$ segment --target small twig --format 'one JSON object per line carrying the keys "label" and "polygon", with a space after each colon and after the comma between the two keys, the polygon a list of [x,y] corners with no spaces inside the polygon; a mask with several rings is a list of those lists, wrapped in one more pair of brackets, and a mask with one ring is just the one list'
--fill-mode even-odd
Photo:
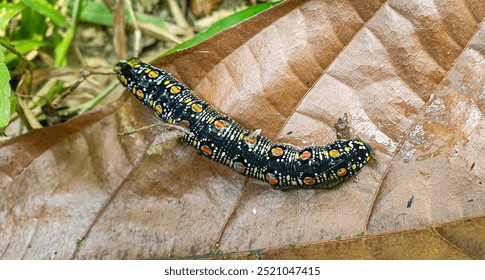
{"label": "small twig", "polygon": [[141,30],[142,30],[149,35],[165,41],[169,41],[176,44],[180,44],[184,41],[180,39],[176,36],[175,36],[171,33],[151,24],[143,23],[139,23],[139,26]]}
{"label": "small twig", "polygon": [[140,48],[141,42],[141,36],[142,34],[139,27],[138,21],[134,12],[131,0],[126,0],[126,4],[129,15],[132,20],[133,25],[134,29],[134,46],[133,50],[136,57],[140,54],[141,46]]}
{"label": "small twig", "polygon": [[117,134],[120,136],[127,136],[138,132],[146,129],[150,129],[154,127],[164,127],[170,129],[177,130],[182,132],[185,134],[192,134],[188,129],[181,126],[172,124],[164,123],[158,123],[156,124],[152,124],[139,128],[129,131],[121,132]]}
{"label": "small twig", "polygon": [[32,112],[24,102],[20,97],[17,101],[18,106],[15,108],[22,119],[28,130],[37,129],[42,128],[43,127],[36,118]]}
{"label": "small twig", "polygon": [[82,65],[87,66],[88,64],[81,51],[79,47],[79,44],[75,41],[73,41],[71,45],[77,58],[81,63]]}
{"label": "small twig", "polygon": [[172,15],[173,16],[175,21],[177,24],[178,25],[184,28],[189,29],[190,27],[184,16],[182,11],[175,0],[168,0],[168,4],[169,4]]}
{"label": "small twig", "polygon": [[132,130],[118,133],[119,136],[126,136],[131,135],[143,130],[150,129],[154,127],[160,126],[160,124],[152,124],[145,126]]}
{"label": "small twig", "polygon": [[126,58],[128,54],[127,46],[126,29],[126,25],[124,11],[124,0],[118,0],[114,12],[113,32],[114,34],[113,41],[117,58],[119,59]]}
{"label": "small twig", "polygon": [[56,108],[60,102],[61,102],[71,93],[83,82],[91,75],[90,71],[86,69],[84,69],[80,71],[80,78],[72,85],[60,96],[53,100],[51,104],[52,107]]}

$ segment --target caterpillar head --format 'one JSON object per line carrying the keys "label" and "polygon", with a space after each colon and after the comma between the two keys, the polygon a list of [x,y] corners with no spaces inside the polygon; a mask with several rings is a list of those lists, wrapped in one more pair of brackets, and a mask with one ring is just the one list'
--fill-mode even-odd
{"label": "caterpillar head", "polygon": [[160,79],[162,75],[166,75],[166,73],[159,69],[157,69],[150,65],[142,62],[139,58],[132,58],[128,60],[119,61],[113,69],[117,76],[120,83],[124,86],[139,100],[146,106],[154,109],[158,111],[155,107],[153,92],[151,89]]}
{"label": "caterpillar head", "polygon": [[137,69],[144,66],[143,65],[142,61],[138,58],[130,58],[132,59],[119,61],[116,65],[113,70],[116,74],[121,84],[126,87],[130,87],[131,86],[133,82],[135,69]]}

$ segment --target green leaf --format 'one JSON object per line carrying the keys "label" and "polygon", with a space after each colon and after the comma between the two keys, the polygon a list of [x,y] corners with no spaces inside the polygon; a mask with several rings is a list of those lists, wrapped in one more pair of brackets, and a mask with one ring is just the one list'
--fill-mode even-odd
{"label": "green leaf", "polygon": [[[147,24],[151,24],[155,26],[159,27],[166,30],[167,29],[166,26],[165,22],[156,17],[148,15],[141,13],[135,13],[136,17],[138,21],[139,22]],[[129,17],[127,19],[131,24],[131,18]]]}
{"label": "green leaf", "polygon": [[162,56],[165,56],[174,52],[194,46],[202,42],[216,34],[245,20],[249,18],[282,2],[283,0],[279,1],[262,3],[251,7],[246,9],[235,13],[229,16],[218,21],[210,27],[204,31],[199,33],[187,41],[172,49],[164,53]]}
{"label": "green leaf", "polygon": [[12,35],[9,35],[10,38],[14,40],[35,40],[42,41],[45,33],[48,27],[46,23],[46,17],[29,8],[24,8],[21,12],[20,17],[20,21],[18,24],[18,28],[12,31]]}
{"label": "green leaf", "polygon": [[[84,22],[92,23],[97,24],[108,26],[113,26],[113,16],[107,7],[101,2],[85,1],[80,14],[80,20]],[[68,13],[72,15],[73,9],[73,1],[68,1]]]}
{"label": "green leaf", "polygon": [[[19,41],[14,41],[9,43],[15,46],[15,47],[19,53],[24,54],[32,50],[45,46],[51,46],[53,42],[49,41],[25,40],[21,40]],[[10,63],[18,57],[16,54],[12,53],[6,53],[5,58],[6,64]]]}
{"label": "green leaf", "polygon": [[51,46],[52,44],[53,43],[47,40],[43,41],[31,40],[20,40],[18,41],[12,41],[11,44],[21,53],[25,53],[40,47],[47,46]]}
{"label": "green leaf", "polygon": [[[82,10],[80,14],[80,20],[84,22],[102,25],[107,26],[112,26],[113,24],[114,18],[112,14],[106,6],[102,2],[96,1],[85,1]],[[156,17],[147,15],[142,13],[135,13],[137,18],[139,22],[152,24],[159,27],[164,28],[166,27],[164,21],[163,21]],[[71,0],[68,4],[69,13],[73,14],[72,13],[73,6]],[[131,19],[128,16],[127,20],[131,23]],[[127,15],[127,11],[125,9],[125,15]]]}
{"label": "green leaf", "polygon": [[54,24],[62,26],[67,25],[67,20],[58,12],[56,8],[54,8],[51,4],[44,0],[20,0],[22,3],[38,13],[50,18]]}
{"label": "green leaf", "polygon": [[76,32],[78,22],[80,13],[82,12],[82,8],[83,0],[74,0],[74,4],[72,18],[70,26],[65,33],[60,44],[57,45],[55,49],[55,62],[54,66],[58,67],[65,66],[66,62],[66,56],[73,39]]}
{"label": "green leaf", "polygon": [[10,91],[11,91],[9,82],[10,76],[7,67],[5,64],[5,57],[2,50],[0,48],[0,128],[4,127],[8,124],[11,113],[12,113],[11,108]]}

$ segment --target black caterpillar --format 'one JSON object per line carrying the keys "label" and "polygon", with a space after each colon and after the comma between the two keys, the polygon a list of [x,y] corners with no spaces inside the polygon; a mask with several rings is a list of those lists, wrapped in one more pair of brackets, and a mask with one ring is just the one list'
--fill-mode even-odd
{"label": "black caterpillar", "polygon": [[184,134],[183,141],[197,149],[199,153],[215,161],[230,167],[238,173],[267,182],[275,189],[308,188],[330,188],[356,174],[370,159],[371,147],[359,139],[345,140],[338,140],[323,146],[312,146],[299,148],[284,144],[273,143],[257,131],[250,131],[242,127],[231,118],[218,112],[209,104],[201,100],[189,89],[166,72],[143,62],[137,58],[133,58],[127,61],[120,61],[114,69],[120,82],[131,91],[134,96],[146,106],[154,110],[163,121],[169,123],[182,123],[187,124],[188,133]]}

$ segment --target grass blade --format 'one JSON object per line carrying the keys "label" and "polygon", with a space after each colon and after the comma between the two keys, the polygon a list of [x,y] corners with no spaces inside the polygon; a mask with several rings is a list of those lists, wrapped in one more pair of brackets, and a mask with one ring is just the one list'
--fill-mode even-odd
{"label": "grass blade", "polygon": [[241,11],[234,13],[234,14],[220,20],[204,31],[199,33],[187,41],[172,49],[164,53],[162,56],[165,56],[174,52],[191,47],[200,43],[211,37],[216,34],[249,18],[273,6],[278,4],[283,1],[278,1],[274,2],[269,2],[263,3],[253,6]]}

